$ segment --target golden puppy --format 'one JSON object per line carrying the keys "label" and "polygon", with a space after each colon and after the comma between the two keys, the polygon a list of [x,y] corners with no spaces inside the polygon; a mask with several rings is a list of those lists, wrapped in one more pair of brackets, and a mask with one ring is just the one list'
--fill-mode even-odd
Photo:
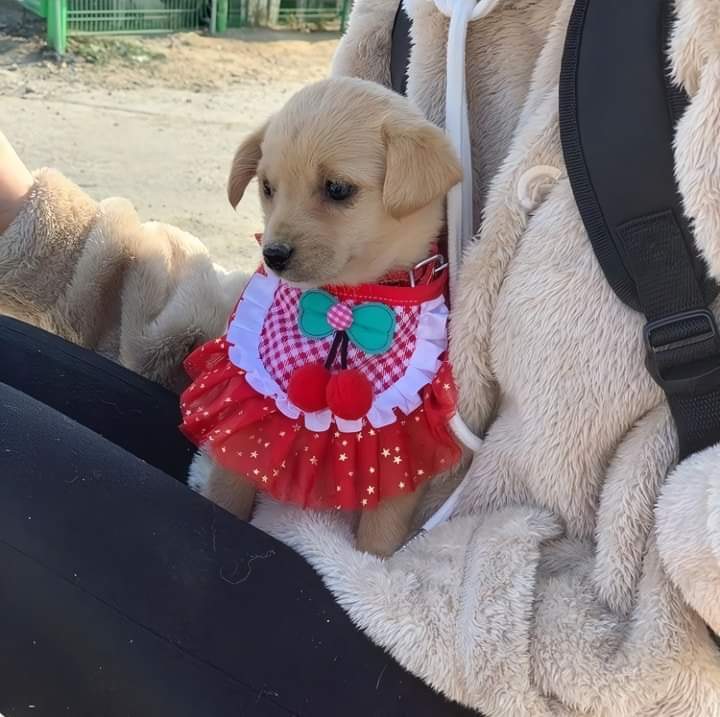
{"label": "golden puppy", "polygon": [[[286,282],[308,288],[335,285],[354,285],[376,282],[391,270],[409,269],[427,257],[443,226],[444,196],[462,177],[459,163],[443,132],[422,117],[406,99],[378,85],[355,79],[333,79],[311,85],[294,96],[285,107],[252,134],[239,147],[233,161],[228,186],[229,201],[235,208],[254,176],[258,179],[265,220],[262,248],[266,268]],[[358,548],[382,555],[391,554],[405,539],[420,490],[380,502],[376,509],[361,512],[357,536]],[[201,490],[205,496],[246,520],[251,513],[255,491],[251,483],[213,463]]]}

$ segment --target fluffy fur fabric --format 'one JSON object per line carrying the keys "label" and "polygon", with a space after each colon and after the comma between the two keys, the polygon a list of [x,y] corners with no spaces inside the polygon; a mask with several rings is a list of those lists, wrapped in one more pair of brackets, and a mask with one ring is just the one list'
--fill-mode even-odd
{"label": "fluffy fur fabric", "polygon": [[190,349],[224,332],[227,318],[247,278],[241,273],[228,273],[213,264],[205,246],[195,237],[175,227],[156,222],[141,223],[132,205],[127,200],[114,198],[96,203],[55,170],[41,170],[35,174],[35,185],[21,213],[0,239],[0,308],[2,312],[58,334],[71,341],[97,351],[176,391],[188,382],[180,364]]}
{"label": "fluffy fur fabric", "polygon": [[[566,25],[572,2],[507,2],[470,28],[468,44],[471,129],[475,151],[475,216],[485,216],[477,241],[467,248],[451,345],[465,419],[487,437],[473,461],[458,517],[383,563],[354,552],[346,530],[332,517],[292,513],[279,506],[264,505],[255,521],[296,547],[316,566],[356,622],[404,664],[450,696],[490,715],[720,715],[720,657],[702,621],[717,625],[720,597],[719,524],[720,455],[715,448],[685,462],[666,477],[676,458],[676,438],[664,400],[643,366],[642,318],[620,303],[605,281],[580,220],[567,179],[562,176],[530,213],[521,204],[516,191],[524,172],[540,164],[564,170],[558,130],[557,85]],[[720,277],[720,197],[718,187],[720,112],[720,48],[716,2],[679,2],[673,56],[676,75],[694,96],[677,138],[678,175],[688,211],[695,221],[699,247]],[[415,23],[408,92],[432,120],[442,121],[446,19],[426,0],[407,3]],[[386,64],[392,1],[361,0],[334,67],[382,80]]]}
{"label": "fluffy fur fabric", "polygon": [[[542,164],[564,170],[557,120],[557,82],[571,0],[505,0],[486,18],[471,24],[468,42],[470,114],[475,158],[475,216],[482,229],[467,251],[453,322],[451,348],[466,421],[487,437],[473,460],[457,517],[383,561],[354,550],[350,526],[340,515],[303,512],[267,501],[259,506],[254,522],[299,550],[316,568],[355,622],[408,668],[445,694],[490,716],[679,717],[720,715],[720,657],[704,622],[720,630],[720,448],[714,446],[674,467],[677,440],[663,397],[643,368],[642,318],[621,303],[605,281],[580,220],[567,179],[562,175],[528,211],[517,197],[517,184],[528,169]],[[0,307],[114,356],[167,384],[177,381],[177,363],[193,340],[218,333],[242,280],[224,287],[203,249],[191,238],[172,228],[140,224],[131,209],[118,201],[96,205],[55,173],[41,173],[27,208],[0,241]],[[699,248],[720,279],[720,6],[716,0],[677,0],[677,21],[671,49],[674,73],[691,95],[691,104],[678,129],[676,153],[677,173],[688,213],[694,220]],[[428,117],[442,122],[447,21],[428,0],[408,3],[414,22],[409,92]],[[347,34],[333,70],[387,83],[393,0],[357,0]],[[57,260],[57,286],[36,277],[40,261]],[[78,298],[92,275],[98,303]],[[202,470],[192,480],[201,486]]]}

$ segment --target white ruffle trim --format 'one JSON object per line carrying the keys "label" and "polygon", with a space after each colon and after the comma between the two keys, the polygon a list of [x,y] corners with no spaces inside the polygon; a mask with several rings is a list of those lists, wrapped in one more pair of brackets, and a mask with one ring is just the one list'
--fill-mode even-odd
{"label": "white ruffle trim", "polygon": [[[359,432],[362,428],[362,420],[350,421],[334,416],[329,409],[306,414],[292,403],[286,394],[267,371],[261,360],[259,349],[264,320],[272,304],[279,281],[277,277],[255,274],[247,285],[235,316],[228,329],[229,357],[234,365],[246,372],[246,380],[255,391],[274,400],[279,411],[291,419],[298,419],[302,414],[306,429],[316,432],[329,431],[333,421],[340,432]],[[440,366],[440,358],[447,348],[447,329],[448,309],[442,296],[421,305],[414,351],[403,376],[394,384],[376,396],[366,417],[372,428],[380,428],[394,423],[397,419],[394,408],[408,415],[421,406],[420,391],[433,380]]]}

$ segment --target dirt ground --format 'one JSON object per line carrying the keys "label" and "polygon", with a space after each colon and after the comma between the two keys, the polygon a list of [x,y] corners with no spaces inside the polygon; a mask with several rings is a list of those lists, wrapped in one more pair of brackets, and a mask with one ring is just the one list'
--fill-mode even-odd
{"label": "dirt ground", "polygon": [[46,50],[35,22],[19,13],[12,0],[0,0],[0,126],[30,167],[53,166],[60,169],[96,198],[123,195],[133,202],[143,218],[171,222],[197,235],[209,246],[216,260],[225,265],[248,267],[255,263],[257,250],[250,236],[261,227],[256,191],[250,191],[235,213],[229,206],[224,192],[227,172],[234,149],[243,136],[303,85],[326,76],[338,36],[323,33],[231,32],[218,38],[196,33],[144,38],[85,39],[71,43],[72,52],[61,62]]}

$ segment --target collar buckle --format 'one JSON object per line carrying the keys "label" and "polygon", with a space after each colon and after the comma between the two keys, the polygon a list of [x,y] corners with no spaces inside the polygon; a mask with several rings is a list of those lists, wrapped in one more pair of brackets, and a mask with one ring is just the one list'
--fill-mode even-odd
{"label": "collar buckle", "polygon": [[428,276],[430,281],[434,276],[448,267],[448,263],[442,254],[434,254],[418,263],[408,271],[409,280],[410,286],[414,288],[417,284],[417,275],[418,271],[432,264],[436,264]]}

